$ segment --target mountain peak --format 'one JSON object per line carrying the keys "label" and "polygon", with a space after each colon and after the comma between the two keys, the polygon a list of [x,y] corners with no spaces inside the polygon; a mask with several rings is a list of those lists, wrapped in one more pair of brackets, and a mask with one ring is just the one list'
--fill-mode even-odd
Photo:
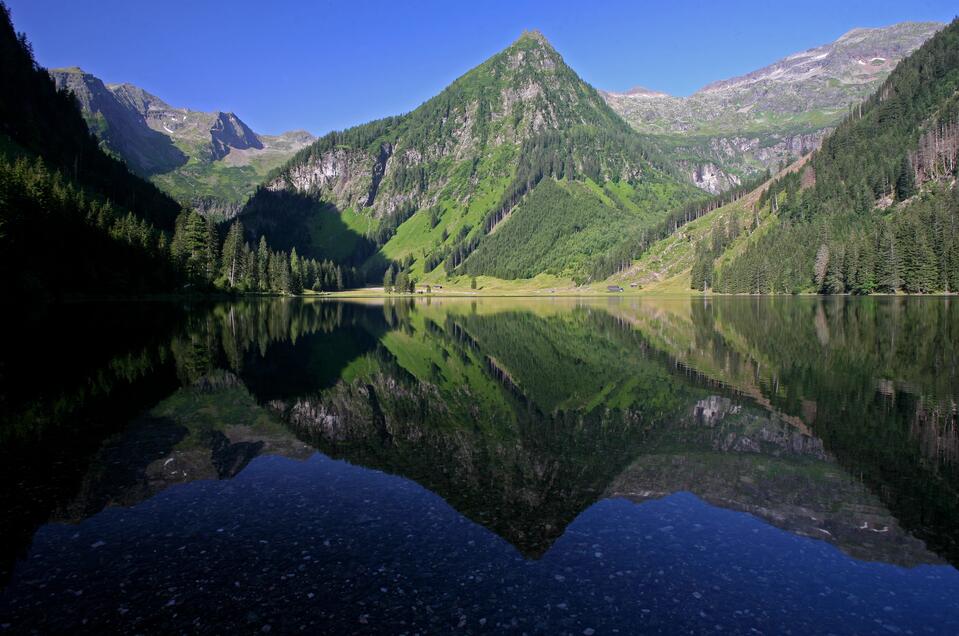
{"label": "mountain peak", "polygon": [[517,40],[517,42],[523,41],[525,40],[535,42],[544,45],[551,46],[547,39],[539,29],[529,29],[523,31]]}
{"label": "mountain peak", "polygon": [[542,32],[537,29],[532,29],[528,30],[524,30],[520,35],[507,50],[539,50],[554,55],[558,55],[556,50]]}
{"label": "mountain peak", "polygon": [[69,67],[53,68],[49,69],[50,74],[64,74],[89,75],[83,69],[78,66],[73,66]]}
{"label": "mountain peak", "polygon": [[869,37],[894,37],[912,33],[928,34],[944,27],[945,23],[935,22],[923,22],[905,21],[882,27],[855,27],[846,32],[837,39],[834,43],[847,43],[865,39]]}
{"label": "mountain peak", "polygon": [[147,116],[151,110],[160,111],[170,111],[175,109],[158,97],[135,85],[127,83],[107,84],[110,91],[114,93],[118,99],[144,116]]}
{"label": "mountain peak", "polygon": [[637,85],[627,90],[622,94],[626,95],[640,97],[670,97],[669,94]]}

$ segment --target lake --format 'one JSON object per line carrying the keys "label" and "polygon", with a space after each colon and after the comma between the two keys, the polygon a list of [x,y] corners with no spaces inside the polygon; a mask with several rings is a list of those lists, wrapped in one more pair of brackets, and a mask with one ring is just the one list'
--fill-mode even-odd
{"label": "lake", "polygon": [[78,303],[13,313],[0,356],[0,534],[0,633],[224,633],[657,633],[959,633],[959,300],[952,298],[620,298],[602,299],[374,299],[352,302],[286,299],[224,303]]}

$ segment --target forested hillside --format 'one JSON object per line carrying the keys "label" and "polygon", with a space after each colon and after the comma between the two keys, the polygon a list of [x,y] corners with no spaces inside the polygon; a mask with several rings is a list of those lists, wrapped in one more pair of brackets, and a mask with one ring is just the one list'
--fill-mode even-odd
{"label": "forested hillside", "polygon": [[[744,239],[734,258],[722,260],[711,278],[712,288],[719,292],[780,292],[865,293],[903,291],[913,293],[959,290],[959,195],[956,188],[957,158],[959,135],[959,21],[954,21],[898,66],[874,95],[853,110],[801,172],[792,173],[775,182],[760,200],[758,214],[771,214],[768,224]],[[709,261],[717,254],[702,252]]]}
{"label": "forested hillside", "polygon": [[101,152],[97,140],[91,135],[72,97],[56,88],[48,73],[37,65],[25,37],[16,34],[6,5],[0,5],[0,186],[0,269],[14,292],[53,293],[83,291],[106,292],[170,288],[175,277],[160,243],[163,230],[172,230],[180,207],[151,185],[131,175],[125,165]]}
{"label": "forested hillside", "polygon": [[149,183],[132,174],[122,162],[101,151],[98,141],[89,131],[73,95],[57,89],[48,72],[37,65],[25,36],[16,34],[7,7],[0,2],[0,235],[0,268],[12,298],[21,293],[33,296],[58,297],[67,294],[114,294],[153,293],[188,288],[203,290],[216,288],[275,293],[340,289],[356,280],[355,273],[330,263],[298,258],[297,253],[271,249],[262,238],[255,249],[242,240],[242,227],[237,225],[223,235],[215,225],[194,211],[183,211],[178,204]]}
{"label": "forested hillside", "polygon": [[[360,267],[374,281],[390,266],[425,282],[465,273],[524,279],[543,271],[578,280],[589,279],[595,261],[630,237],[641,227],[653,227],[670,209],[694,197],[697,189],[682,183],[590,86],[578,78],[540,33],[529,32],[409,114],[388,118],[329,135],[299,153],[253,198],[241,217],[251,238],[261,233],[279,247]],[[577,237],[544,250],[544,237],[555,236],[560,227]],[[503,250],[514,252],[515,264],[503,262]],[[552,186],[539,184],[548,178],[566,182]],[[584,214],[583,204],[597,213]]]}

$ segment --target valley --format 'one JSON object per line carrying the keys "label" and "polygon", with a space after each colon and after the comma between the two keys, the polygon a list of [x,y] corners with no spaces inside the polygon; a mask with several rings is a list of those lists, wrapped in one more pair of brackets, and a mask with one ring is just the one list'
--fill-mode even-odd
{"label": "valley", "polygon": [[[306,131],[261,136],[231,112],[201,112],[175,107],[133,84],[108,84],[74,66],[49,72],[59,94],[70,94],[101,149],[182,207],[177,221],[156,226],[135,206],[119,215],[107,233],[170,258],[163,285],[205,292],[275,293],[586,294],[625,293],[949,293],[959,287],[954,205],[956,146],[951,47],[956,26],[929,22],[904,22],[887,27],[851,30],[832,43],[789,56],[746,75],[711,83],[687,98],[639,88],[622,93],[600,91],[583,81],[540,31],[531,30],[411,111],[314,138]],[[776,264],[759,254],[784,249],[774,243],[786,235],[803,246]],[[50,164],[65,174],[53,176],[49,187],[70,174],[71,159],[65,157]],[[99,177],[76,173],[70,187],[78,191]],[[874,158],[867,174],[851,160],[855,155]],[[887,219],[889,211],[907,208],[902,221]],[[109,284],[130,287],[136,272]],[[924,80],[919,92],[909,83],[917,71]],[[858,225],[854,231],[831,229],[837,223]],[[861,271],[850,266],[868,256]]]}
{"label": "valley", "polygon": [[959,620],[959,21],[949,2],[656,3],[529,0],[523,3],[69,3],[58,0],[0,0],[0,272],[7,335],[0,360],[0,633],[205,634],[958,634]]}

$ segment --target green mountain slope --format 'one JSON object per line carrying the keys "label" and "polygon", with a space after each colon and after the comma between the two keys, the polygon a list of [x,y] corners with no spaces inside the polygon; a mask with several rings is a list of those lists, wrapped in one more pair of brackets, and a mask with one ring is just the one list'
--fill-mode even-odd
{"label": "green mountain slope", "polygon": [[[335,258],[325,245],[354,245],[347,262],[363,266],[371,277],[378,278],[391,263],[419,280],[436,281],[464,273],[517,277],[548,271],[578,279],[588,278],[590,261],[635,229],[663,217],[667,208],[692,196],[696,191],[662,168],[665,163],[650,154],[640,139],[593,88],[578,78],[540,33],[525,33],[514,44],[456,80],[453,84],[409,114],[384,119],[324,137],[295,156],[254,197],[241,216],[252,237],[264,233],[273,244],[319,258]],[[546,257],[528,258],[522,267],[504,268],[492,264],[501,247],[540,252],[543,233],[551,236],[550,226],[574,229],[580,236]],[[545,179],[566,180],[565,186],[536,188]],[[578,205],[585,202],[600,213],[582,214]]]}
{"label": "green mountain slope", "polygon": [[127,162],[134,172],[149,179],[179,201],[215,218],[231,218],[271,171],[284,163],[297,151],[313,141],[315,137],[304,131],[293,131],[274,136],[257,134],[233,113],[196,111],[174,107],[139,87],[129,84],[105,84],[97,77],[76,67],[51,70],[58,87],[70,91],[77,97],[88,125],[103,143],[105,149]]}
{"label": "green mountain slope", "polygon": [[959,148],[959,21],[954,21],[899,65],[879,89],[829,137],[803,170],[777,181],[759,203],[776,214],[771,228],[715,272],[716,291],[815,291],[829,293],[914,292],[959,290],[959,195],[956,188],[957,152]]}
{"label": "green mountain slope", "polygon": [[650,292],[688,293],[692,290],[702,290],[711,286],[713,265],[719,266],[738,256],[748,244],[759,239],[771,227],[777,217],[769,209],[759,206],[759,202],[774,180],[799,171],[804,167],[809,159],[809,154],[768,179],[748,182],[740,188],[702,202],[699,207],[689,206],[692,214],[689,220],[673,217],[676,228],[670,232],[668,226],[659,238],[643,249],[641,255],[627,267],[610,276],[606,283],[638,285]]}
{"label": "green mountain slope", "polygon": [[798,162],[744,199],[713,211],[656,244],[619,279],[633,279],[665,289],[707,289],[735,293],[801,292],[846,293],[956,291],[959,287],[959,195],[956,188],[957,152],[959,148],[959,25],[954,21],[901,63],[873,96],[858,106],[824,142],[822,149]]}

